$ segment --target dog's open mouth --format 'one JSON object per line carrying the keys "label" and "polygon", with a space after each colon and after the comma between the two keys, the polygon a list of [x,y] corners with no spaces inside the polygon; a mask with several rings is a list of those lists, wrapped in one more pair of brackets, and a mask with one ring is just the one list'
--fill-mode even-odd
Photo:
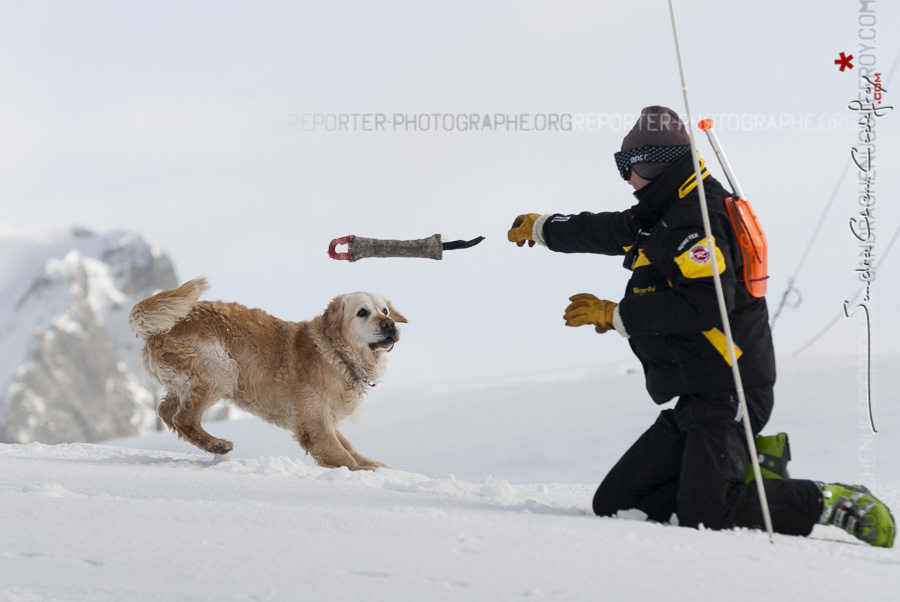
{"label": "dog's open mouth", "polygon": [[382,350],[391,351],[394,345],[399,339],[399,338],[388,336],[382,340],[368,344],[371,350]]}

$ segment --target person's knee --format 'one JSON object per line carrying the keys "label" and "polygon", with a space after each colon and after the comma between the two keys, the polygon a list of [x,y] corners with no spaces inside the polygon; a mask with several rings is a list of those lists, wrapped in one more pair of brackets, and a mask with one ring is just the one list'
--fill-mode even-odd
{"label": "person's knee", "polygon": [[[673,409],[662,410],[656,421],[629,449],[610,471],[599,486],[594,496],[592,505],[594,513],[599,516],[611,516],[623,510],[638,508],[650,515],[655,515],[652,508],[648,512],[641,508],[642,503],[660,487],[677,479],[683,447],[682,436],[675,422]],[[671,508],[674,502],[666,503],[666,508]]]}
{"label": "person's knee", "polygon": [[621,510],[619,501],[614,493],[615,489],[611,487],[604,482],[598,488],[594,495],[592,505],[595,515],[603,517],[612,516]]}

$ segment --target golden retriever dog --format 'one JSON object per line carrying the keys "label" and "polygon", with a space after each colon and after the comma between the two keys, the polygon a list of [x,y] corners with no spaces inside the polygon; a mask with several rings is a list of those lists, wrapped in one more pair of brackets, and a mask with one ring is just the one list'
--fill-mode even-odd
{"label": "golden retriever dog", "polygon": [[226,454],[234,448],[231,442],[211,436],[201,425],[202,413],[221,398],[232,400],[237,406],[273,424],[292,431],[296,440],[319,465],[331,468],[345,466],[352,470],[371,470],[386,466],[360,454],[336,426],[344,419],[356,417],[366,392],[385,374],[387,355],[400,338],[397,323],[408,322],[382,295],[360,292],[340,295],[330,302],[323,314],[309,321],[287,323],[261,310],[219,301],[197,301],[209,285],[203,277],[139,301],[130,312],[129,324],[134,333],[145,341],[142,359],[147,373],[167,391],[157,410],[163,422],[185,440],[202,449],[217,454]]}

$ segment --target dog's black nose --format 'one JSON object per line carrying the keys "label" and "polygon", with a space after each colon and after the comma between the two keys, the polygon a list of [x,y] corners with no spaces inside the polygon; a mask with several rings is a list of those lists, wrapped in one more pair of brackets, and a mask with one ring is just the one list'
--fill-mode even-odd
{"label": "dog's black nose", "polygon": [[386,317],[381,320],[379,324],[382,330],[386,331],[391,330],[395,330],[396,328],[394,320]]}

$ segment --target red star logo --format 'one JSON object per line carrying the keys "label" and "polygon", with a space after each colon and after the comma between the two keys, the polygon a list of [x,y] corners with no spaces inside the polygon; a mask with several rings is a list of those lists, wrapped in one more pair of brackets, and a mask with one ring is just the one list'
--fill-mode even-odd
{"label": "red star logo", "polygon": [[853,67],[851,60],[854,58],[852,54],[848,56],[843,52],[840,53],[840,58],[833,60],[835,64],[840,66],[840,71],[843,72],[847,68],[852,69]]}

